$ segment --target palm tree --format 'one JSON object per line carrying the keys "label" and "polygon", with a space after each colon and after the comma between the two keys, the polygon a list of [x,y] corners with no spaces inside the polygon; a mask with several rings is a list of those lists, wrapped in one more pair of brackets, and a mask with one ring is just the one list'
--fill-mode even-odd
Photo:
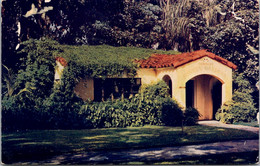
{"label": "palm tree", "polygon": [[159,2],[163,12],[163,21],[162,25],[166,33],[167,44],[172,46],[170,48],[179,51],[191,51],[194,49],[192,40],[194,37],[191,32],[190,24],[192,20],[190,15],[188,14],[189,10],[192,10],[191,3],[198,3],[196,4],[202,8],[200,12],[206,23],[206,26],[214,26],[218,24],[221,20],[218,18],[222,16],[221,9],[219,5],[217,0],[198,0],[194,1],[188,0],[163,0]]}

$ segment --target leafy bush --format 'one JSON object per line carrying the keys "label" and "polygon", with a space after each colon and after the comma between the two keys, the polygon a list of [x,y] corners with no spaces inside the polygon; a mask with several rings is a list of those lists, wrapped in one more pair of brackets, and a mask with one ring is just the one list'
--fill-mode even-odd
{"label": "leafy bush", "polygon": [[44,100],[52,93],[52,89],[54,81],[54,68],[55,62],[54,55],[58,50],[55,46],[56,42],[45,40],[47,41],[33,41],[31,40],[22,44],[23,48],[21,52],[27,55],[23,58],[20,59],[22,64],[18,70],[17,77],[15,77],[13,88],[13,93],[9,93],[4,96],[3,107],[2,106],[3,114],[3,119],[5,119],[3,123],[5,129],[10,128],[27,128],[25,129],[42,128],[45,124],[45,114],[43,108],[42,108]]}
{"label": "leafy bush", "polygon": [[124,110],[128,103],[130,102],[126,101],[128,100],[124,101],[117,100],[114,104],[110,101],[100,102],[89,104],[87,104],[81,107],[81,109],[79,113],[82,118],[85,118],[85,123],[87,124],[91,124],[90,127],[95,128],[100,128],[107,127],[105,128],[114,127],[123,127],[130,126],[129,122],[126,120],[128,120],[130,115],[128,110]]}
{"label": "leafy bush", "polygon": [[[17,75],[15,82],[15,87],[12,96],[5,96],[3,104],[3,108],[4,126],[13,128],[34,129],[68,129],[98,127],[114,127],[141,126],[146,124],[155,125],[162,125],[162,111],[163,99],[169,97],[167,85],[162,81],[156,84],[145,86],[140,90],[140,93],[128,100],[122,101],[87,104],[85,104],[82,109],[83,101],[75,95],[74,88],[79,80],[87,75],[93,77],[104,77],[122,73],[127,69],[133,76],[137,65],[132,63],[133,58],[142,58],[154,52],[154,50],[144,49],[134,49],[126,47],[117,48],[108,46],[84,46],[80,47],[72,46],[62,46],[51,40],[46,39],[44,40],[30,40],[24,43],[21,53],[23,53],[27,56],[21,60],[22,64]],[[64,70],[60,83],[54,83],[54,79],[55,57],[62,55],[68,60],[68,64]],[[107,54],[112,60],[107,62]],[[170,114],[171,110],[165,111]],[[17,124],[11,121],[16,120]],[[122,53],[127,56],[121,56]]]}
{"label": "leafy bush", "polygon": [[137,97],[137,99],[133,99],[138,102],[137,109],[140,123],[144,124],[155,125],[162,125],[161,117],[162,115],[161,107],[163,102],[164,102],[163,99],[169,97],[168,88],[168,87],[164,81],[160,81],[154,84],[148,85],[142,87],[139,93],[136,97]]}
{"label": "leafy bush", "polygon": [[235,74],[234,85],[235,90],[231,101],[226,102],[217,112],[216,115],[216,119],[219,120],[224,123],[245,122],[251,122],[251,121],[256,119],[257,110],[255,107],[255,105],[251,94],[253,90],[250,88],[250,84],[245,78],[242,74]]}
{"label": "leafy bush", "polygon": [[44,110],[47,114],[48,113],[50,118],[48,119],[49,125],[50,123],[53,128],[61,128],[66,129],[81,128],[82,123],[81,122],[78,113],[83,102],[80,98],[75,95],[74,91],[74,87],[77,82],[76,78],[79,77],[80,73],[81,70],[74,63],[70,62],[66,68],[64,69],[62,77],[60,81],[61,82],[55,83],[53,90],[53,91],[48,98],[47,97],[43,104]]}
{"label": "leafy bush", "polygon": [[192,107],[188,107],[188,109],[187,107],[184,113],[184,125],[190,126],[193,125],[197,124],[197,122],[199,118],[200,114],[199,114],[198,110]]}
{"label": "leafy bush", "polygon": [[85,124],[91,124],[91,127],[95,128],[110,127],[142,126],[147,124],[152,125],[172,125],[176,126],[181,124],[182,117],[183,115],[181,109],[176,102],[169,97],[167,85],[162,81],[158,82],[158,83],[148,86],[143,87],[138,94],[133,97],[129,100],[117,100],[114,102],[108,101],[96,103],[89,103],[82,106],[79,113],[82,119],[85,119]]}
{"label": "leafy bush", "polygon": [[180,107],[175,100],[170,99],[172,98],[167,97],[162,100],[161,113],[162,117],[161,119],[163,123],[164,124],[168,126],[178,126],[182,124],[183,117],[183,113]]}
{"label": "leafy bush", "polygon": [[80,99],[76,97],[73,91],[76,81],[79,76],[80,71],[79,67],[71,62],[65,69],[61,83],[54,87],[54,79],[55,57],[57,52],[61,51],[57,46],[58,43],[50,40],[30,40],[24,43],[23,42],[21,53],[27,55],[20,60],[22,64],[19,69],[14,85],[14,90],[12,94],[4,96],[3,107],[2,106],[4,122],[3,123],[4,129],[39,129],[62,128],[76,128],[80,127],[80,123],[77,112],[82,104]]}

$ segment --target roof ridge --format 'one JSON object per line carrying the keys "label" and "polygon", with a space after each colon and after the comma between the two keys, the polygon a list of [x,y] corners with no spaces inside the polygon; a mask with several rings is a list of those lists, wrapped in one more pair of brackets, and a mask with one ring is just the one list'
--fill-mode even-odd
{"label": "roof ridge", "polygon": [[136,61],[140,64],[141,69],[142,68],[157,68],[170,67],[174,67],[176,68],[192,61],[194,61],[202,58],[206,56],[215,60],[235,70],[237,67],[236,65],[229,61],[219,56],[214,54],[215,53],[210,52],[206,49],[201,49],[203,50],[197,50],[192,52],[188,52],[177,54],[152,54],[149,58]]}

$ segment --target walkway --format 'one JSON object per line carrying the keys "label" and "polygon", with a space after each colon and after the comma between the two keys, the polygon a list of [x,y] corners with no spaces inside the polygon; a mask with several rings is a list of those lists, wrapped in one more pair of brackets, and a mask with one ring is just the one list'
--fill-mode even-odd
{"label": "walkway", "polygon": [[212,120],[208,121],[200,121],[198,122],[200,125],[211,126],[217,127],[230,128],[236,129],[249,131],[259,134],[259,128],[257,127],[245,126],[241,125],[225,124],[218,121]]}
{"label": "walkway", "polygon": [[[198,145],[193,145],[170,147],[154,148],[135,150],[111,151],[87,152],[75,154],[70,154],[57,156],[47,161],[41,162],[36,162],[39,164],[89,164],[120,163],[124,162],[125,163],[131,161],[164,161],[176,159],[184,159],[190,157],[195,157],[208,155],[233,153],[242,152],[259,151],[259,140],[235,140],[237,141],[232,141],[211,143]],[[31,162],[29,163],[22,163],[25,164],[36,164]]]}

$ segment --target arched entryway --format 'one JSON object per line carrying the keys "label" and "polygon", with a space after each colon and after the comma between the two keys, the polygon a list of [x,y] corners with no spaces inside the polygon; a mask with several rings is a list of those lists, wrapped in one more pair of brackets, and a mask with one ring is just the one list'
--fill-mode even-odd
{"label": "arched entryway", "polygon": [[189,107],[193,107],[197,109],[201,115],[200,120],[208,120],[215,119],[215,114],[216,112],[220,107],[222,103],[222,86],[223,82],[222,82],[215,77],[210,75],[202,74],[204,75],[199,75],[192,78],[186,82],[186,108]]}
{"label": "arched entryway", "polygon": [[162,79],[164,80],[162,81],[165,81],[169,88],[169,91],[168,91],[171,97],[172,97],[172,81],[169,75],[165,75]]}

